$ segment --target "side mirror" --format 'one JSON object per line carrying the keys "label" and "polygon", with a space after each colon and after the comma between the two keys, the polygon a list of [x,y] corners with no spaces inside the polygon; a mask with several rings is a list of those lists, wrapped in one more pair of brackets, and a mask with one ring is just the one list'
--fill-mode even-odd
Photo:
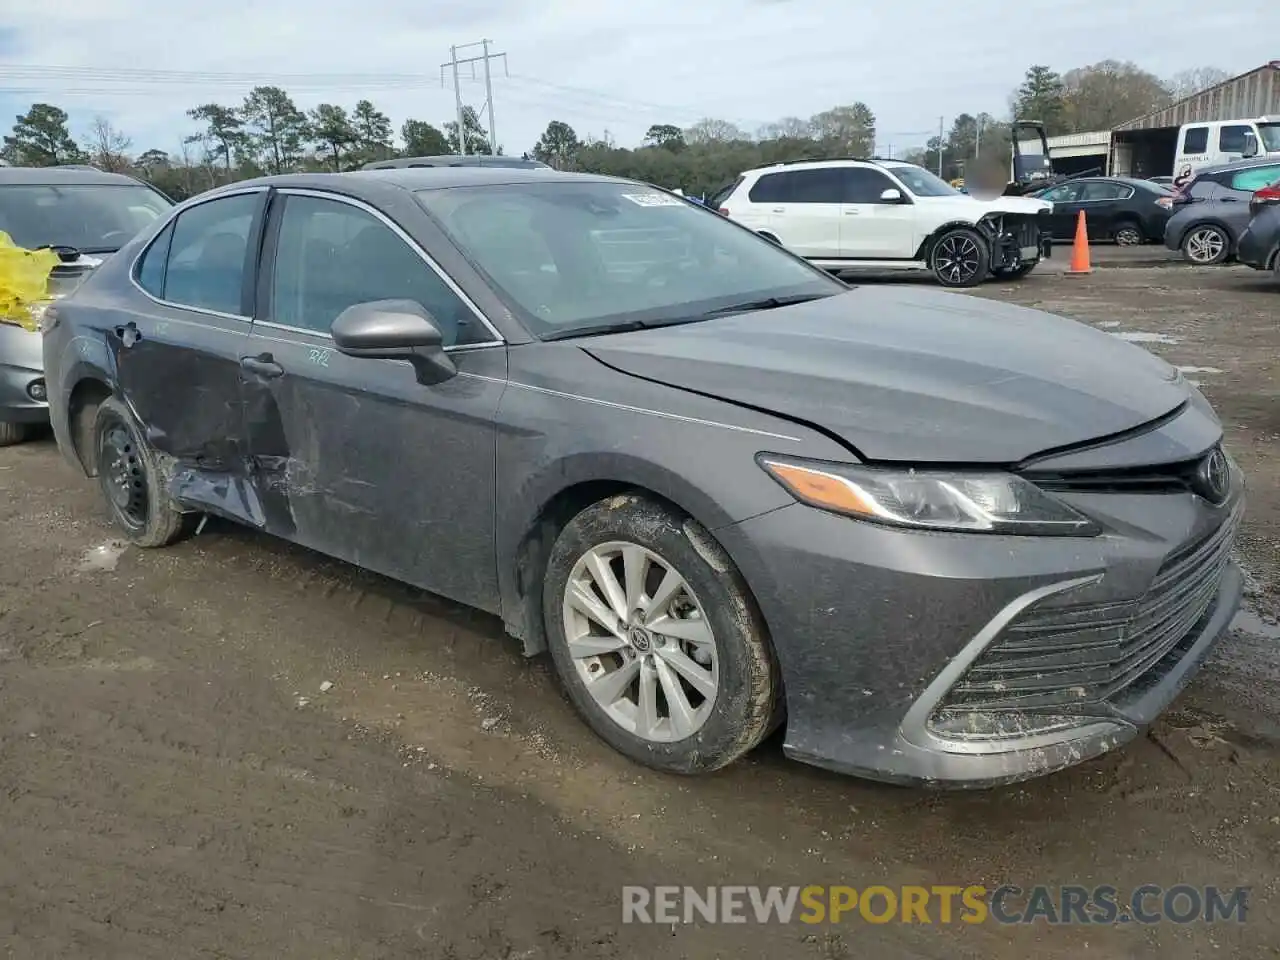
{"label": "side mirror", "polygon": [[903,198],[902,192],[896,188],[887,188],[880,195],[880,201],[886,203],[900,203]]}
{"label": "side mirror", "polygon": [[358,358],[406,360],[413,366],[419,383],[426,385],[438,384],[455,376],[457,372],[455,365],[443,349],[441,331],[431,316],[418,302],[407,300],[385,300],[356,304],[343,311],[330,326],[336,348],[343,354]]}
{"label": "side mirror", "polygon": [[1251,131],[1246,131],[1244,138],[1244,144],[1242,152],[1243,158],[1248,159],[1258,156],[1259,151],[1259,146],[1257,136]]}

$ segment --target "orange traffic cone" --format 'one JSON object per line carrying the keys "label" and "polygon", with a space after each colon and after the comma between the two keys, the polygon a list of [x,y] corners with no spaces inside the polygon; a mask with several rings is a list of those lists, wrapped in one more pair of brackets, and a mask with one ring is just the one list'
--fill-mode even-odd
{"label": "orange traffic cone", "polygon": [[1091,274],[1090,256],[1085,213],[1082,209],[1078,214],[1077,225],[1073,244],[1071,260],[1067,275],[1079,276]]}

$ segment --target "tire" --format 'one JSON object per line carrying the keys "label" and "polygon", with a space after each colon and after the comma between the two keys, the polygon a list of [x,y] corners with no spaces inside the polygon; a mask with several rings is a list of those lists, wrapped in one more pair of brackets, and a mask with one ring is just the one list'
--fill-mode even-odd
{"label": "tire", "polygon": [[1039,261],[1033,261],[1029,263],[1022,263],[1013,268],[996,268],[993,272],[994,277],[999,280],[1010,281],[1023,279],[1038,265]]}
{"label": "tire", "polygon": [[23,442],[28,436],[27,424],[23,423],[0,422],[0,447],[10,446]]}
{"label": "tire", "polygon": [[990,275],[990,252],[986,241],[977,231],[967,227],[956,227],[948,230],[939,236],[932,246],[929,256],[929,266],[939,283],[947,288],[968,288],[980,285]]}
{"label": "tire", "polygon": [[99,483],[110,517],[129,542],[144,548],[155,548],[169,545],[189,533],[194,516],[183,514],[164,489],[160,481],[154,453],[142,438],[141,433],[126,407],[112,397],[98,407],[93,430],[93,447]]}
{"label": "tire", "polygon": [[1189,229],[1184,236],[1181,246],[1184,257],[1191,262],[1198,265],[1212,265],[1221,263],[1229,256],[1231,244],[1229,237],[1224,229],[1214,224],[1199,224]]}
{"label": "tire", "polygon": [[[764,624],[747,587],[726,553],[699,524],[667,507],[637,494],[621,494],[587,507],[564,527],[551,550],[543,591],[543,612],[552,660],[571,702],[596,735],[622,754],[651,768],[678,774],[708,773],[726,766],[755,748],[781,720],[779,675]],[[628,594],[626,564],[637,560],[646,574]],[[596,617],[583,614],[592,601],[571,603],[573,592],[594,598]],[[639,610],[623,628],[611,609]],[[612,575],[614,591],[602,589],[594,569]],[[673,710],[667,692],[674,683],[684,709]],[[681,638],[661,634],[663,625],[680,630]],[[641,711],[642,698],[652,705],[647,715]],[[642,696],[641,688],[655,690],[651,700]],[[644,613],[657,595],[660,606]],[[694,646],[695,637],[706,637],[708,642]],[[611,691],[599,688],[602,683],[618,688]],[[612,620],[613,633],[601,621]]]}
{"label": "tire", "polygon": [[1116,224],[1112,232],[1113,238],[1118,245],[1125,246],[1140,245],[1145,242],[1145,237],[1138,223],[1127,219]]}

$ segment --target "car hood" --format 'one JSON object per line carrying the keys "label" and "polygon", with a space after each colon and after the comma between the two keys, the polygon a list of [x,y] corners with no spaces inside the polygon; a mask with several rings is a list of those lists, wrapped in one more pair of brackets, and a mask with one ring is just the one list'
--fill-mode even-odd
{"label": "car hood", "polygon": [[581,344],[596,359],[624,373],[805,422],[841,439],[863,458],[879,461],[1014,464],[1035,454],[1127,431],[1171,412],[1190,397],[1190,389],[1174,368],[1145,350],[1089,326],[1042,312],[964,295],[897,287],[860,287],[840,295],[803,304],[687,325],[606,336]]}
{"label": "car hood", "polygon": [[68,294],[82,283],[85,278],[114,254],[111,253],[80,254],[76,259],[62,262],[54,267],[49,277],[48,290],[53,297],[61,297]]}
{"label": "car hood", "polygon": [[1028,197],[1002,197],[980,198],[969,195],[954,196],[923,198],[916,198],[916,202],[929,210],[947,209],[954,210],[959,214],[976,218],[992,214],[1023,214],[1034,215],[1052,210],[1053,206],[1051,202]]}

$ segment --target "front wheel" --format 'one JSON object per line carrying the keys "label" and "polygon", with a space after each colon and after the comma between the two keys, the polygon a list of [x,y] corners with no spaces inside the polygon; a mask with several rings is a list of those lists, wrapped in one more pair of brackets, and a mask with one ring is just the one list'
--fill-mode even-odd
{"label": "front wheel", "polygon": [[161,547],[176,541],[188,532],[190,517],[182,513],[167,493],[153,453],[142,438],[127,408],[114,399],[107,399],[100,405],[95,419],[93,436],[98,480],[111,518],[130,542],[141,547]]}
{"label": "front wheel", "polygon": [[1230,251],[1229,238],[1223,229],[1214,225],[1206,224],[1193,227],[1185,236],[1182,245],[1182,250],[1186,259],[1198,265],[1211,265],[1220,263],[1226,259]]}
{"label": "front wheel", "polygon": [[929,255],[929,265],[936,278],[944,287],[965,288],[977,286],[989,275],[990,254],[987,242],[978,232],[970,228],[960,227],[949,230],[940,236],[934,244]]}
{"label": "front wheel", "polygon": [[0,447],[10,446],[23,442],[28,434],[27,424],[23,423],[0,422]]}
{"label": "front wheel", "polygon": [[779,680],[766,629],[742,579],[724,550],[701,526],[664,505],[637,494],[623,494],[592,504],[567,524],[552,549],[544,584],[543,611],[553,663],[572,703],[597,735],[628,758],[659,770],[683,774],[705,773],[724,767],[753,749],[772,729],[778,716]]}

